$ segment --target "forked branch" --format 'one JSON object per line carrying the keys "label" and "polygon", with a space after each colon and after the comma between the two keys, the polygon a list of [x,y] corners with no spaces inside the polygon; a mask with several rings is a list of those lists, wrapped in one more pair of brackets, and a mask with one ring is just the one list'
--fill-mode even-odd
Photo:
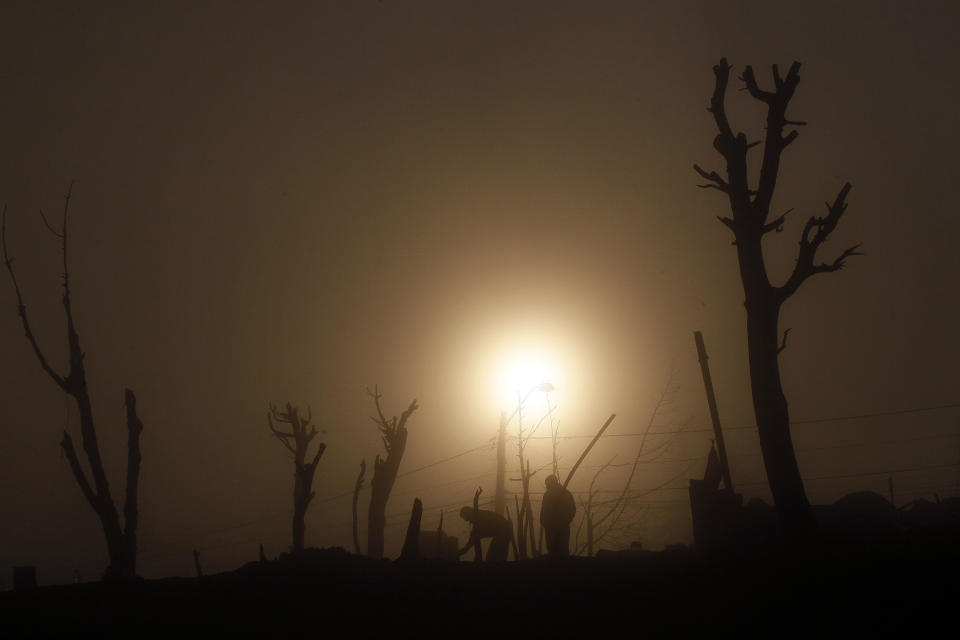
{"label": "forked branch", "polygon": [[373,398],[376,410],[377,416],[371,418],[377,425],[381,433],[383,442],[388,455],[398,447],[402,448],[405,444],[406,438],[405,424],[412,413],[419,407],[415,398],[408,407],[401,415],[399,419],[395,416],[387,420],[381,408],[380,400],[382,396],[376,384],[373,391],[368,390],[368,394]]}
{"label": "forked branch", "polygon": [[695,171],[705,179],[710,181],[710,183],[696,185],[701,188],[714,188],[727,193],[729,190],[729,185],[714,171],[707,172],[698,165],[694,163],[693,167]]}
{"label": "forked branch", "polygon": [[817,251],[827,240],[836,227],[847,208],[846,198],[852,186],[848,181],[841,189],[832,204],[827,203],[828,212],[826,217],[811,217],[804,226],[799,243],[798,257],[793,271],[788,280],[778,291],[781,300],[785,300],[794,293],[805,280],[814,274],[834,272],[842,269],[847,258],[864,254],[859,251],[861,244],[856,244],[846,249],[830,263],[815,263]]}

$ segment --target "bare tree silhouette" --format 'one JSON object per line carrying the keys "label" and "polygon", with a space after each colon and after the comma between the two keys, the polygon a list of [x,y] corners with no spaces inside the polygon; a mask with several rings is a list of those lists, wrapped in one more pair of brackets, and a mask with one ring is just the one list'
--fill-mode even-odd
{"label": "bare tree silhouette", "polygon": [[40,211],[45,227],[60,241],[63,266],[63,292],[62,301],[65,317],[70,371],[65,375],[58,373],[49,362],[32,331],[6,242],[6,205],[3,210],[0,234],[5,263],[17,297],[18,313],[26,336],[42,368],[61,390],[73,398],[78,408],[82,445],[89,465],[92,485],[78,458],[72,438],[65,430],[61,445],[75,479],[88,503],[97,515],[103,528],[108,550],[109,563],[104,578],[126,578],[135,576],[137,548],[136,535],[139,514],[137,498],[141,457],[139,441],[143,426],[136,413],[136,399],[131,389],[125,389],[124,395],[128,436],[127,474],[123,527],[113,499],[99,449],[91,401],[88,391],[83,352],[73,315],[67,254],[68,242],[67,224],[72,188],[72,183],[65,196],[60,230],[55,229]]}
{"label": "bare tree silhouette", "polygon": [[[600,502],[596,499],[600,489],[596,485],[600,476],[612,466],[615,456],[599,467],[591,480],[585,500],[581,498],[582,516],[575,540],[575,555],[586,553],[589,557],[594,555],[595,547],[606,539],[615,537],[617,533],[631,530],[639,522],[638,518],[625,520],[624,516],[630,504],[630,493],[635,475],[641,463],[658,460],[676,439],[676,434],[670,437],[651,450],[647,449],[648,438],[654,425],[669,406],[673,404],[677,391],[676,370],[672,367],[669,374],[645,426],[637,452],[630,466],[630,471],[621,490],[614,499]],[[582,546],[578,546],[580,529],[585,529],[586,540]],[[643,459],[646,454],[654,454],[648,460]],[[603,513],[598,512],[602,506]]]}
{"label": "bare tree silhouette", "polygon": [[[312,483],[318,463],[326,448],[325,443],[319,443],[311,462],[305,462],[310,443],[318,433],[316,426],[310,424],[312,420],[312,413],[309,408],[307,417],[301,417],[298,408],[287,402],[285,410],[281,411],[271,404],[267,416],[268,425],[273,435],[294,455],[294,491],[293,495],[294,507],[292,526],[292,552],[297,553],[303,551],[305,535],[305,515],[310,502],[315,494],[312,490]],[[284,431],[284,424],[290,431]]]}
{"label": "bare tree silhouette", "polygon": [[386,459],[382,459],[379,454],[375,458],[373,476],[371,482],[371,495],[368,514],[368,547],[367,552],[369,557],[378,559],[383,557],[384,549],[384,530],[386,521],[385,512],[390,493],[395,482],[401,460],[404,453],[408,435],[406,423],[410,416],[418,407],[416,400],[412,401],[408,408],[402,413],[399,419],[395,416],[388,420],[383,413],[380,403],[381,395],[376,385],[374,391],[369,393],[374,400],[377,416],[372,418],[379,428],[387,454]]}
{"label": "bare tree silhouette", "polygon": [[769,281],[761,243],[766,233],[782,231],[788,211],[770,221],[770,212],[783,150],[797,138],[796,127],[784,135],[784,128],[803,126],[805,122],[786,119],[786,110],[799,82],[800,62],[794,62],[784,79],[775,64],[772,68],[775,89],[771,92],[759,88],[751,66],[746,67],[741,78],[750,96],[766,105],[767,117],[762,162],[756,188],[749,186],[746,153],[760,142],[748,142],[745,133],[734,133],[726,115],[724,103],[731,68],[724,57],[714,68],[715,86],[709,109],[719,131],[713,146],[725,158],[726,178],[693,165],[696,172],[707,181],[700,187],[717,189],[727,195],[732,217],[717,217],[734,233],[747,314],[748,353],[753,401],[763,457],[782,532],[788,542],[804,541],[818,531],[805,491],[792,444],[787,401],[781,386],[778,355],[785,348],[788,330],[780,336],[778,324],[781,307],[811,275],[839,271],[850,256],[861,255],[857,244],[844,250],[831,262],[815,263],[817,251],[835,229],[847,206],[845,201],[851,187],[849,182],[842,187],[824,217],[811,216],[803,227],[795,267],[784,285],[776,286]]}
{"label": "bare tree silhouette", "polygon": [[528,557],[527,544],[529,537],[530,553],[534,556],[539,556],[541,552],[536,536],[536,528],[534,520],[534,511],[532,507],[530,496],[530,480],[546,466],[531,471],[529,458],[525,454],[528,442],[542,424],[549,419],[551,427],[551,437],[554,441],[554,461],[556,460],[555,447],[556,436],[552,413],[553,409],[549,403],[549,393],[554,387],[548,383],[543,383],[537,387],[547,395],[548,411],[529,429],[525,429],[523,425],[523,407],[525,399],[518,393],[518,406],[514,413],[517,417],[517,440],[520,477],[511,479],[521,482],[521,500],[514,495],[517,518],[515,539],[517,546],[518,559],[524,559]]}

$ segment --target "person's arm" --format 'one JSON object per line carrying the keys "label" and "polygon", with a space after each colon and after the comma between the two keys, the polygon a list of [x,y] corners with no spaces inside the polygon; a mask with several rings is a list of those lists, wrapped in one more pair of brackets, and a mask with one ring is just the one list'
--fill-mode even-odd
{"label": "person's arm", "polygon": [[461,556],[466,553],[469,549],[475,545],[478,541],[476,537],[476,528],[474,527],[471,531],[469,538],[465,546],[458,552],[458,556]]}

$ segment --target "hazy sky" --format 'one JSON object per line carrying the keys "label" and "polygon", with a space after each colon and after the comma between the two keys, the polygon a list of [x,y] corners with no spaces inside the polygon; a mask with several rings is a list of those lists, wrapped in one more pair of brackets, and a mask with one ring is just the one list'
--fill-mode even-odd
{"label": "hazy sky", "polygon": [[[268,402],[310,404],[327,443],[307,524],[310,546],[349,545],[350,494],[359,461],[382,452],[366,387],[380,384],[387,410],[398,414],[417,397],[402,474],[481,446],[495,435],[499,411],[512,408],[495,392],[497,373],[513,351],[535,351],[549,357],[563,435],[590,435],[612,411],[619,415],[572,485],[580,493],[603,462],[630,462],[649,414],[673,366],[677,390],[656,431],[689,430],[639,471],[636,490],[668,485],[636,501],[647,509],[635,536],[649,547],[691,540],[685,479],[701,475],[711,436],[692,332],[703,330],[724,425],[752,425],[742,295],[730,233],[714,217],[727,212],[717,191],[697,189],[692,163],[721,170],[707,105],[713,88],[712,65],[725,55],[738,73],[749,63],[768,86],[770,63],[803,62],[790,116],[810,122],[784,156],[775,209],[796,208],[785,229],[766,243],[772,274],[779,279],[790,269],[801,224],[850,180],[849,208],[823,258],[861,241],[865,252],[840,273],[811,278],[783,310],[782,325],[793,329],[780,362],[793,419],[800,421],[960,403],[956,188],[959,6],[951,2],[665,3],[359,2],[4,3],[0,13],[0,201],[8,203],[8,239],[36,334],[53,361],[66,368],[58,248],[36,211],[59,212],[67,186],[75,179],[70,235],[75,314],[85,351],[97,425],[117,501],[121,499],[125,468],[124,385],[136,391],[143,423],[140,572],[149,577],[192,573],[191,549],[200,548],[208,572],[227,570],[255,557],[259,541],[272,555],[288,547],[293,465],[265,425]],[[58,448],[62,429],[78,433],[76,410],[40,369],[19,326],[12,286],[0,276],[0,585],[9,585],[12,564],[37,564],[41,583],[67,580],[75,568],[92,578],[107,564],[102,535]],[[892,474],[900,501],[957,493],[960,409],[794,426],[794,440],[811,499],[825,504],[856,488],[884,491]],[[413,496],[424,499],[424,528],[434,528],[442,509],[448,532],[465,535],[456,512],[481,485],[492,498],[495,452],[489,447],[399,478],[388,513],[387,553],[396,553]],[[735,486],[747,497],[767,497],[754,429],[732,429],[727,437]],[[727,104],[736,127],[755,139],[763,133],[761,111],[733,81]],[[587,440],[564,440],[561,466],[570,467]],[[546,449],[533,448],[533,467],[549,462]]]}

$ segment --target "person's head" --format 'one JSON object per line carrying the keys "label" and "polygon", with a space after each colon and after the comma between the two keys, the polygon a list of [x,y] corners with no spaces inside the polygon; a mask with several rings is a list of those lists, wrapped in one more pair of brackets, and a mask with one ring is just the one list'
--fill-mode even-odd
{"label": "person's head", "polygon": [[474,520],[474,509],[471,507],[463,507],[460,511],[461,518],[467,521],[472,523]]}
{"label": "person's head", "polygon": [[559,481],[556,475],[551,474],[546,477],[545,481],[545,485],[547,490],[553,490],[560,487]]}

